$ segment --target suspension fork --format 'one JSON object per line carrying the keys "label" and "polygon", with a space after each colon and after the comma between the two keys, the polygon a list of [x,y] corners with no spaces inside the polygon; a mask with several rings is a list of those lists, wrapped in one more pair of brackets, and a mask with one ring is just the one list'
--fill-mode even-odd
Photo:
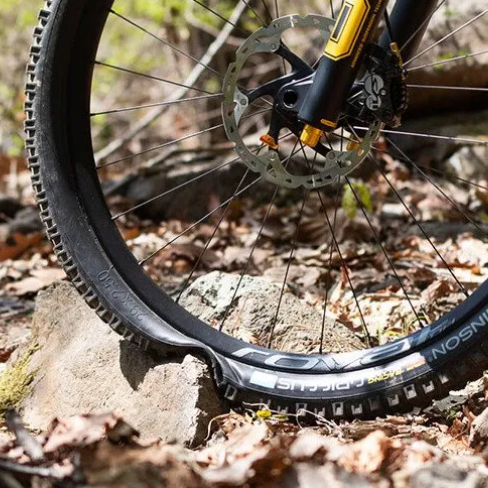
{"label": "suspension fork", "polygon": [[[357,77],[363,60],[365,47],[372,42],[389,0],[344,0],[331,35],[320,60],[310,89],[300,110],[299,117],[305,124],[301,137],[302,142],[311,147],[315,147],[323,133],[332,131],[336,128],[347,97]],[[399,46],[403,58],[407,59],[415,53],[427,28],[429,20],[436,7],[437,0],[397,0],[390,18],[392,40],[386,28],[379,43],[384,49],[390,49],[390,45],[394,42]]]}

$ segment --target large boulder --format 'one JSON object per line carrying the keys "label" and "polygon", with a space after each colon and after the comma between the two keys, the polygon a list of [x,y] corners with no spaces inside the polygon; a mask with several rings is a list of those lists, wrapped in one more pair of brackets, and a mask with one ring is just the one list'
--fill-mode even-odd
{"label": "large boulder", "polygon": [[81,413],[115,411],[139,430],[143,438],[159,437],[167,441],[176,440],[187,445],[196,445],[204,439],[209,421],[224,411],[213,383],[211,369],[201,359],[188,355],[180,359],[166,360],[153,356],[118,336],[88,307],[69,283],[59,282],[39,295],[33,322],[33,342],[15,355],[11,360],[5,373],[4,386],[7,378],[15,378],[26,385],[25,391],[18,393],[16,400],[26,423],[33,429],[45,429],[55,417],[64,417]]}
{"label": "large boulder", "polygon": [[328,314],[323,323],[323,303],[313,304],[297,297],[287,285],[283,291],[283,276],[274,276],[267,272],[263,278],[246,276],[241,279],[239,275],[224,273],[215,271],[196,280],[184,293],[179,301],[189,312],[218,328],[223,323],[223,330],[233,336],[266,348],[271,334],[273,338],[272,347],[282,351],[307,354],[319,353],[321,341],[325,352],[341,352],[361,349],[365,347],[356,334],[344,325],[338,322]]}

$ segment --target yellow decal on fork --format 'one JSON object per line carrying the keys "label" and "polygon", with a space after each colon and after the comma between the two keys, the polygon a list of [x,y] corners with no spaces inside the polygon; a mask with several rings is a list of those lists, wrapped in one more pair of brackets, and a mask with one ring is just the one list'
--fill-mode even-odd
{"label": "yellow decal on fork", "polygon": [[349,57],[353,53],[363,27],[366,20],[371,9],[371,6],[368,0],[345,0],[339,14],[331,36],[325,48],[324,55],[329,58],[335,61]]}

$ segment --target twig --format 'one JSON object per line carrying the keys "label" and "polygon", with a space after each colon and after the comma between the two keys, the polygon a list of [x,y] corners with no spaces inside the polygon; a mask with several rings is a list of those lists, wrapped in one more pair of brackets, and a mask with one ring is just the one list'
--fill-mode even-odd
{"label": "twig", "polygon": [[37,440],[33,438],[23,424],[19,415],[15,410],[8,410],[5,415],[5,419],[7,427],[15,436],[17,445],[23,448],[24,452],[28,455],[31,460],[36,463],[44,459],[44,455],[42,447]]}
{"label": "twig", "polygon": [[12,461],[0,458],[0,473],[3,469],[3,471],[22,474],[33,476],[38,476],[42,478],[49,478],[59,480],[65,479],[66,477],[65,473],[55,468],[37,467],[20,464]]}
{"label": "twig", "polygon": [[[187,86],[194,86],[200,78],[214,58],[217,53],[226,43],[234,28],[233,24],[237,22],[247,7],[244,3],[239,2],[235,8],[229,20],[232,23],[227,23],[222,29],[219,35],[209,47],[207,51],[201,60],[200,64],[196,65],[185,80],[183,84]],[[164,114],[170,106],[166,105],[158,108],[151,112],[121,137],[113,141],[95,154],[95,159],[97,163],[111,155]],[[186,96],[189,90],[188,88],[181,88],[176,92],[175,99],[180,99]]]}

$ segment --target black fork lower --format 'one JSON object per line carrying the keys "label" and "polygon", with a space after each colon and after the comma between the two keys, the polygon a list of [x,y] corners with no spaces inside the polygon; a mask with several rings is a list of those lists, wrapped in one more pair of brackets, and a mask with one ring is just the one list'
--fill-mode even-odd
{"label": "black fork lower", "polygon": [[387,27],[384,31],[379,42],[380,46],[389,51],[391,43],[396,43],[400,49],[403,59],[409,59],[416,51],[428,26],[430,19],[436,8],[437,0],[397,0],[391,15],[385,14],[388,0],[344,0],[334,28],[314,76],[313,82],[299,113],[300,120],[306,124],[302,137],[302,142],[313,147],[317,144],[320,134],[334,130],[343,111],[347,97],[358,75],[363,59],[366,46],[374,41],[374,37],[381,19],[385,16],[387,20]]}

